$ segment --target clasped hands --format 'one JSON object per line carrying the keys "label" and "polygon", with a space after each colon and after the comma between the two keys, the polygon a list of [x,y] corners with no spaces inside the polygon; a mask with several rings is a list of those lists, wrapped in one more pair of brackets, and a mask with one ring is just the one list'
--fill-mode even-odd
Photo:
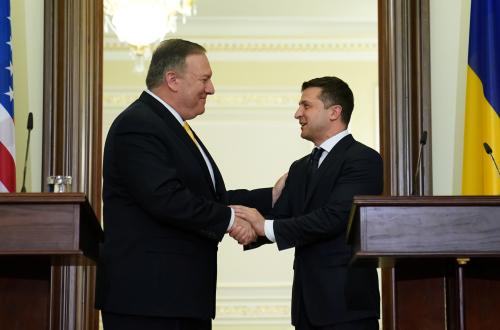
{"label": "clasped hands", "polygon": [[[229,231],[229,235],[238,241],[239,244],[246,245],[257,240],[257,236],[265,236],[264,226],[265,220],[263,216],[256,209],[238,205],[233,205],[231,206],[235,212],[235,219],[233,225]],[[284,173],[278,180],[272,188],[272,207],[281,195],[285,185],[288,173]]]}
{"label": "clasped hands", "polygon": [[252,242],[256,241],[258,236],[265,236],[264,227],[265,219],[256,209],[243,206],[239,205],[232,205],[230,206],[235,212],[235,219],[233,225],[229,231],[229,235],[233,238],[238,241],[239,244],[246,245]]}

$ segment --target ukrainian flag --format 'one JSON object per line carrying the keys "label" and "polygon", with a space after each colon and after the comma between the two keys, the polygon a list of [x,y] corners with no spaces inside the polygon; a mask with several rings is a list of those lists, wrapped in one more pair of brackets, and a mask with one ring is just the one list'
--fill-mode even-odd
{"label": "ukrainian flag", "polygon": [[493,151],[493,155],[498,163],[500,159],[500,0],[472,0],[471,5],[469,45],[467,76],[466,104],[462,188],[462,194],[467,195],[500,195],[500,177],[492,160],[483,147],[485,141]]}

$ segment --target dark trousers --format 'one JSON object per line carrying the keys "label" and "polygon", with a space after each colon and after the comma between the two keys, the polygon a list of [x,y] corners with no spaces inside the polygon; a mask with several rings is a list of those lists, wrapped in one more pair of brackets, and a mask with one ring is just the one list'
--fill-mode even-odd
{"label": "dark trousers", "polygon": [[323,326],[315,326],[311,325],[307,319],[301,318],[298,323],[295,327],[296,330],[379,330],[379,324],[377,319],[369,319],[357,320],[349,322],[339,324]]}
{"label": "dark trousers", "polygon": [[297,316],[295,322],[295,329],[298,330],[379,330],[379,323],[377,318],[371,318],[367,319],[355,320],[343,323],[336,324],[323,326],[316,326],[311,323],[307,315],[307,307],[304,302],[303,297],[301,294],[301,290],[294,291],[300,295],[296,299],[300,303],[296,305],[295,314]]}
{"label": "dark trousers", "polygon": [[103,329],[106,330],[211,330],[211,319],[205,320],[201,319],[181,318],[152,317],[148,316],[141,316],[121,314],[102,312]]}

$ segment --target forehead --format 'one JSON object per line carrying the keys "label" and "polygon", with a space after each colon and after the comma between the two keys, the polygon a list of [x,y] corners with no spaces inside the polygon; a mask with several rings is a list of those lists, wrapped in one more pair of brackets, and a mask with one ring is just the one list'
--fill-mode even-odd
{"label": "forehead", "polygon": [[185,71],[188,72],[201,75],[211,74],[211,69],[207,56],[204,54],[191,54],[186,57],[185,64]]}
{"label": "forehead", "polygon": [[311,87],[304,89],[302,92],[301,101],[309,101],[318,100],[322,90],[318,87]]}

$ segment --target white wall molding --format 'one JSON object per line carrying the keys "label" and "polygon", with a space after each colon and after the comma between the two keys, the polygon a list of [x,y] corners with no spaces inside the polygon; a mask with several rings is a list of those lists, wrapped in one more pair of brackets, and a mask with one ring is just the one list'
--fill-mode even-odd
{"label": "white wall molding", "polygon": [[216,318],[213,325],[235,326],[250,325],[259,325],[262,329],[266,329],[266,325],[290,325],[291,283],[234,283],[228,284],[220,283],[218,287],[217,297]]}
{"label": "white wall molding", "polygon": [[[211,60],[216,61],[306,61],[310,60],[365,61],[377,61],[377,21],[365,20],[345,20],[320,17],[196,17],[190,17],[186,25],[178,25],[178,32],[169,36],[189,39],[199,43],[206,47]],[[130,61],[132,56],[127,45],[119,41],[112,32],[105,34],[104,43],[104,59],[116,61]]]}
{"label": "white wall molding", "polygon": [[[270,86],[246,87],[235,87],[217,86],[217,93],[211,96],[207,100],[207,108],[218,109],[213,111],[221,111],[225,114],[229,114],[235,110],[250,111],[253,115],[257,111],[265,111],[264,108],[269,107],[278,110],[284,110],[289,111],[297,106],[300,95],[298,88],[279,88]],[[103,109],[118,109],[122,110],[134,101],[142,91],[132,87],[129,88],[105,87],[103,95]]]}
{"label": "white wall molding", "polygon": [[[291,125],[295,128],[296,122],[293,118],[294,113],[297,108],[300,95],[300,91],[295,88],[281,88],[260,86],[244,88],[217,87],[217,93],[207,99],[207,112],[197,120],[197,125],[217,125],[231,123],[244,123],[257,122],[261,125],[273,125],[277,123],[284,125]],[[141,92],[135,88],[115,88],[105,87],[103,95],[103,122],[110,125],[116,116],[137,99]]]}
{"label": "white wall molding", "polygon": [[[222,37],[218,38],[196,37],[189,40],[202,44],[207,50],[210,60],[215,61],[308,61],[312,60],[345,61],[364,61],[377,62],[377,38],[350,39],[346,38],[340,39],[318,38],[249,38],[234,38]],[[129,61],[133,59],[129,49],[125,44],[118,43],[106,45],[104,56],[105,60],[112,61]]]}

